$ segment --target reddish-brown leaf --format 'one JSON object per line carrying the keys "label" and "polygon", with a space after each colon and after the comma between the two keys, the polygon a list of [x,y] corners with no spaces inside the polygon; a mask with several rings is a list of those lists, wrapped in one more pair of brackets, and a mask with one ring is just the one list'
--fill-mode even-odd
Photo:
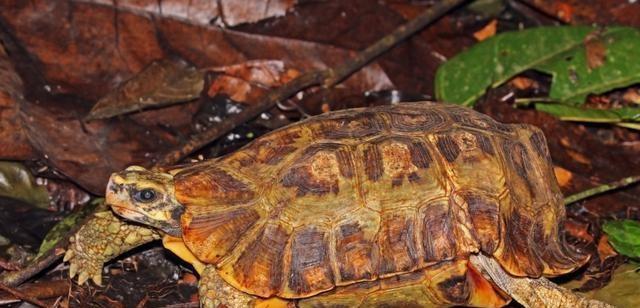
{"label": "reddish-brown leaf", "polygon": [[30,158],[34,155],[33,150],[28,141],[24,132],[19,116],[19,105],[23,98],[23,85],[22,81],[16,72],[1,44],[0,46],[0,159],[7,159],[22,160]]}

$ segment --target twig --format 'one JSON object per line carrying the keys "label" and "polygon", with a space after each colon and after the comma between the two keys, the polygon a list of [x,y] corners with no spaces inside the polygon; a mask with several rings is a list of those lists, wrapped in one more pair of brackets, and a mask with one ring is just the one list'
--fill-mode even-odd
{"label": "twig", "polygon": [[595,187],[572,195],[564,199],[565,206],[587,198],[600,194],[621,188],[640,182],[640,176],[631,176],[613,182],[601,185]]}
{"label": "twig", "polygon": [[0,284],[0,289],[1,289],[24,301],[26,301],[39,307],[47,308],[48,306],[43,302],[36,298],[30,296],[20,291],[3,284]]}
{"label": "twig", "polygon": [[201,133],[196,135],[186,143],[179,148],[164,155],[155,165],[160,166],[173,165],[192,153],[232,130],[239,125],[252,119],[274,107],[277,103],[290,97],[300,91],[315,85],[322,85],[326,87],[330,87],[340,82],[392,47],[442,16],[447,12],[461,4],[467,0],[443,0],[426,10],[416,18],[399,27],[390,34],[382,38],[341,65],[333,69],[309,72],[294,79],[283,86],[270,92],[258,102],[249,106],[239,114],[227,117],[224,121]]}

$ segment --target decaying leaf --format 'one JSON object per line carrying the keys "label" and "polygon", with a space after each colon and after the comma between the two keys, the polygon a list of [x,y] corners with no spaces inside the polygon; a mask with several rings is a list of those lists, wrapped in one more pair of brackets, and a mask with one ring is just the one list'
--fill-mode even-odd
{"label": "decaying leaf", "polygon": [[27,203],[43,209],[48,208],[49,204],[49,197],[46,188],[43,186],[38,185],[28,169],[25,168],[22,164],[15,162],[0,161],[0,196],[21,200]]}
{"label": "decaying leaf", "polygon": [[244,23],[256,22],[264,19],[283,15],[296,4],[296,0],[247,1],[245,0],[221,0],[213,1],[203,0],[191,1],[169,0],[158,1],[156,0],[121,0],[117,1],[107,0],[85,0],[82,2],[91,2],[113,7],[122,10],[130,10],[139,13],[149,13],[165,18],[175,18],[185,20],[195,24],[207,25],[214,24],[222,26],[235,26]]}
{"label": "decaying leaf", "polygon": [[204,85],[203,73],[179,59],[164,59],[159,61],[152,62],[149,66],[98,101],[93,107],[86,119],[89,120],[107,118],[149,108],[155,108],[196,99],[199,95]]}
{"label": "decaying leaf", "polygon": [[607,49],[605,44],[602,40],[602,33],[601,29],[598,29],[589,34],[585,39],[584,46],[585,44],[585,52],[587,65],[590,70],[597,68],[603,65],[605,61],[606,53]]}
{"label": "decaying leaf", "polygon": [[212,82],[207,93],[211,98],[217,94],[227,94],[233,101],[244,103],[249,103],[256,102],[267,90],[278,87],[295,78],[301,73],[294,69],[286,69],[283,62],[278,60],[254,60],[245,63],[210,69],[218,74]]}
{"label": "decaying leaf", "polygon": [[23,85],[22,81],[14,69],[1,43],[0,46],[0,159],[24,159],[33,156],[33,150],[28,141],[23,129],[22,123],[19,116],[19,106],[20,102],[23,98]]}

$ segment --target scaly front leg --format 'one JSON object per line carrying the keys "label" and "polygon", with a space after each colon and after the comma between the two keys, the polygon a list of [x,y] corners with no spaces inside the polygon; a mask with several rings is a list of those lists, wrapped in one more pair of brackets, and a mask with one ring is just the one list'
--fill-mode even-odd
{"label": "scaly front leg", "polygon": [[136,225],[128,224],[117,217],[110,211],[96,213],[75,235],[70,238],[70,245],[63,260],[70,263],[70,277],[72,278],[79,273],[78,283],[82,284],[90,278],[98,285],[101,285],[102,271],[104,263],[121,254],[129,250],[154,240],[160,239],[159,233],[154,230]]}

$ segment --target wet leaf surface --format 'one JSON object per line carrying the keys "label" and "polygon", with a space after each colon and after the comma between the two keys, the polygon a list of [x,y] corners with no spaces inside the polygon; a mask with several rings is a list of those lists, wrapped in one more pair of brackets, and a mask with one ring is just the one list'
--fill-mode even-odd
{"label": "wet leaf surface", "polygon": [[640,222],[634,220],[630,220],[609,221],[603,225],[603,229],[607,234],[610,242],[617,251],[622,254],[631,258],[640,258]]}
{"label": "wet leaf surface", "polygon": [[85,120],[104,119],[144,109],[161,107],[198,98],[204,84],[204,78],[203,73],[179,59],[165,59],[152,63],[112,92],[99,100],[92,108]]}
{"label": "wet leaf surface", "polygon": [[19,163],[13,162],[6,162],[0,161],[0,196],[17,199],[40,208],[47,208],[49,205],[49,196],[45,187],[37,184],[35,179],[29,170]]}
{"label": "wet leaf surface", "polygon": [[21,80],[14,68],[2,45],[0,45],[0,159],[26,159],[33,156],[33,150],[28,141],[19,118],[19,104],[23,97],[24,88]]}

